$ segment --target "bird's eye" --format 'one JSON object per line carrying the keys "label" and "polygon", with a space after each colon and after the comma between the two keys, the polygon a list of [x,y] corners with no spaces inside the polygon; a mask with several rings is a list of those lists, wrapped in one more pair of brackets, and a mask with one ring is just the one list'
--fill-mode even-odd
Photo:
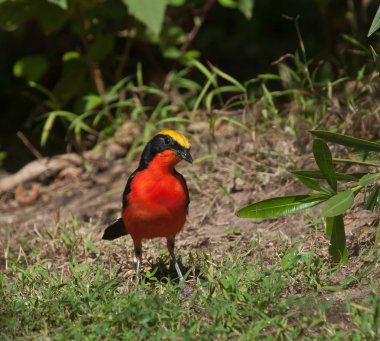
{"label": "bird's eye", "polygon": [[168,137],[165,137],[164,142],[166,145],[169,145],[171,141],[172,140]]}

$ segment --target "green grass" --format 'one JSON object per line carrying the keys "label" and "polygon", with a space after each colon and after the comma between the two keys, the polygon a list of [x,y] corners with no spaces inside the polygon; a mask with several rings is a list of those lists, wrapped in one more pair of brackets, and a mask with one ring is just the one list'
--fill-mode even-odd
{"label": "green grass", "polygon": [[[6,249],[6,267],[0,275],[0,340],[49,339],[55,340],[180,339],[188,340],[233,339],[248,340],[259,339],[294,340],[298,339],[377,340],[380,325],[379,314],[379,294],[375,285],[370,280],[376,267],[379,252],[375,248],[367,249],[361,257],[365,267],[357,265],[357,271],[342,278],[342,268],[330,264],[311,249],[307,251],[303,239],[292,244],[281,242],[272,249],[258,242],[242,245],[225,244],[226,253],[196,250],[178,250],[187,272],[189,295],[183,295],[176,278],[170,278],[172,273],[162,269],[162,263],[168,259],[163,256],[154,259],[140,286],[134,286],[133,277],[118,274],[122,266],[115,258],[125,256],[125,241],[112,244],[95,240],[91,233],[93,226],[79,224],[74,221],[66,226],[60,226],[23,241],[23,253],[14,245]],[[369,291],[362,298],[350,299],[343,291],[362,287]],[[337,299],[336,291],[341,291],[345,299]],[[153,251],[148,249],[146,255]]]}

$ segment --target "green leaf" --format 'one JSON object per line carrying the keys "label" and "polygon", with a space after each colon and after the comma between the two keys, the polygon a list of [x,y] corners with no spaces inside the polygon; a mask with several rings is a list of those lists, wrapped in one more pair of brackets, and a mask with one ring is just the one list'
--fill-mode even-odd
{"label": "green leaf", "polygon": [[309,132],[313,133],[312,134],[327,141],[335,143],[341,145],[358,149],[363,150],[372,151],[376,151],[380,152],[380,143],[357,138],[345,135],[319,130],[314,130]]}
{"label": "green leaf", "polygon": [[252,17],[255,0],[238,0],[238,6],[239,10],[243,13],[247,20],[250,20]]}
{"label": "green leaf", "polygon": [[64,10],[61,8],[50,2],[42,1],[32,1],[33,6],[31,8],[32,16],[35,16],[38,20],[42,28],[44,33],[48,35],[57,32],[66,22],[68,18],[68,11]]}
{"label": "green leaf", "polygon": [[169,0],[123,0],[124,4],[128,7],[129,13],[135,17],[139,20],[151,31],[157,36],[158,36],[161,30],[167,4]]}
{"label": "green leaf", "polygon": [[326,201],[322,210],[322,216],[327,217],[332,217],[340,215],[344,213],[353,205],[354,201],[354,193],[351,189],[341,192],[340,192],[330,198]]}
{"label": "green leaf", "polygon": [[58,99],[59,99],[62,106],[80,93],[85,93],[85,91],[88,91],[88,84],[86,81],[86,65],[82,59],[70,59],[64,62],[61,77],[54,87],[53,92]]}
{"label": "green leaf", "polygon": [[67,62],[72,59],[80,59],[81,57],[80,53],[77,51],[69,51],[63,54],[65,55],[62,56],[62,60],[63,62]]}
{"label": "green leaf", "polygon": [[38,55],[34,55],[32,56],[28,56],[21,59],[16,62],[13,67],[13,72],[16,77],[25,77],[28,81],[32,81],[37,82],[42,78],[46,71],[48,66],[48,62],[45,57]]}
{"label": "green leaf", "polygon": [[103,61],[106,57],[112,53],[114,48],[114,39],[113,35],[109,34],[105,34],[107,35],[102,35],[98,36],[96,40],[89,46],[88,55],[88,56],[92,61],[99,62]]}
{"label": "green leaf", "polygon": [[326,224],[327,228],[326,230],[328,237],[329,235],[330,243],[329,252],[332,257],[336,260],[340,261],[344,261],[344,262],[348,260],[348,253],[346,243],[345,229],[344,226],[343,215],[339,215],[331,218],[326,218]]}
{"label": "green leaf", "polygon": [[373,183],[374,182],[378,179],[380,179],[380,172],[378,173],[372,173],[364,175],[360,180],[359,179],[358,185],[362,186],[366,186]]}
{"label": "green leaf", "polygon": [[53,111],[53,112],[46,113],[48,117],[44,125],[41,137],[41,143],[40,141],[41,146],[45,146],[56,118],[59,117],[63,118],[67,121],[72,122],[77,117],[74,113],[63,111]]}
{"label": "green leaf", "polygon": [[[298,175],[305,177],[316,179],[325,179],[325,178],[321,171],[317,170],[297,170],[290,172],[293,174],[297,176]],[[340,173],[336,172],[337,180],[342,181],[356,181],[366,174],[367,173],[350,173],[344,174],[346,173]]]}
{"label": "green leaf", "polygon": [[55,5],[59,7],[64,10],[67,10],[68,8],[67,0],[46,0],[46,1]]}
{"label": "green leaf", "polygon": [[246,91],[245,87],[239,82],[234,78],[228,74],[224,72],[218,68],[214,66],[211,66],[212,70],[219,76],[223,78],[229,82],[233,84],[239,89],[243,92],[245,93]]}
{"label": "green leaf", "polygon": [[334,165],[333,165],[331,153],[326,143],[320,139],[315,139],[313,142],[313,152],[315,160],[320,170],[324,176],[330,186],[335,193],[337,190],[337,178]]}
{"label": "green leaf", "polygon": [[371,167],[379,167],[380,165],[380,163],[376,163],[363,161],[359,161],[355,160],[347,159],[333,158],[333,162],[336,163],[340,163],[361,165]]}
{"label": "green leaf", "polygon": [[231,8],[236,8],[238,6],[238,2],[237,4],[236,0],[218,0],[219,4],[224,7]]}
{"label": "green leaf", "polygon": [[371,192],[367,200],[364,205],[364,208],[367,210],[373,211],[376,209],[380,209],[380,186],[375,186]]}
{"label": "green leaf", "polygon": [[323,186],[316,181],[309,177],[304,176],[300,175],[296,175],[296,176],[304,185],[313,190],[314,190],[326,193],[327,192],[328,194],[328,189]]}
{"label": "green leaf", "polygon": [[237,212],[237,216],[244,218],[257,218],[261,219],[270,218],[274,218],[294,213],[314,206],[328,199],[328,196],[324,195],[316,195],[310,194],[308,195],[299,195],[279,197],[268,199],[252,204],[241,209]]}
{"label": "green leaf", "polygon": [[186,0],[170,0],[169,3],[172,6],[177,6],[175,7],[183,6],[185,4]]}
{"label": "green leaf", "polygon": [[372,34],[380,28],[380,5],[379,7],[372,22],[371,26],[368,33],[367,37],[371,36]]}

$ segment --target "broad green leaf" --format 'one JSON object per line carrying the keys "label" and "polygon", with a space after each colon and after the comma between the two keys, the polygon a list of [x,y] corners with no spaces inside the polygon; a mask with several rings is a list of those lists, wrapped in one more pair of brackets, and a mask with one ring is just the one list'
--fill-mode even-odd
{"label": "broad green leaf", "polygon": [[[317,170],[297,170],[290,172],[293,174],[297,176],[298,175],[310,178],[317,179],[325,179],[325,178],[321,171]],[[337,180],[342,181],[356,181],[366,174],[367,173],[350,173],[344,174],[346,173],[340,173],[336,172]]]}
{"label": "broad green leaf", "polygon": [[327,141],[335,143],[341,145],[358,149],[372,151],[376,151],[380,152],[380,143],[357,138],[345,135],[319,130],[310,131],[312,134]]}
{"label": "broad green leaf", "polygon": [[373,211],[376,209],[380,209],[380,186],[375,186],[371,192],[367,200],[364,205],[364,208],[367,210]]}
{"label": "broad green leaf", "polygon": [[372,34],[380,28],[380,5],[379,7],[372,22],[371,26],[368,33],[367,37],[371,36]]}
{"label": "broad green leaf", "polygon": [[348,259],[348,253],[346,243],[345,228],[344,226],[343,215],[339,215],[331,218],[326,218],[327,234],[329,236],[330,242],[329,252],[332,257],[336,260],[346,262]]}
{"label": "broad green leaf", "polygon": [[331,153],[329,148],[325,142],[320,139],[315,139],[313,142],[313,152],[315,160],[320,170],[324,176],[330,186],[335,193],[337,190],[337,178],[334,165],[333,165]]}
{"label": "broad green leaf", "polygon": [[69,17],[67,10],[63,10],[61,7],[57,6],[50,1],[49,2],[43,1],[32,1],[33,6],[31,8],[32,16],[35,16],[40,24],[45,34],[48,35],[52,34],[58,31],[67,21]]}
{"label": "broad green leaf", "polygon": [[359,179],[358,185],[362,186],[366,186],[373,183],[374,182],[379,179],[380,179],[380,172],[378,173],[372,173],[364,175],[360,180]]}
{"label": "broad green leaf", "polygon": [[129,13],[135,17],[139,20],[151,31],[157,36],[158,36],[161,31],[163,21],[168,0],[122,0],[129,9]]}
{"label": "broad green leaf", "polygon": [[32,81],[37,82],[42,78],[46,71],[48,66],[48,62],[44,56],[38,55],[34,55],[32,56],[28,56],[21,59],[16,62],[13,67],[13,74],[17,77],[25,77],[28,81]]}
{"label": "broad green leaf", "polygon": [[353,205],[354,201],[354,193],[351,189],[341,192],[340,192],[328,199],[325,203],[322,210],[322,216],[327,217],[332,217],[340,215],[344,213]]}
{"label": "broad green leaf", "polygon": [[237,212],[237,216],[244,218],[257,218],[261,219],[270,218],[274,218],[294,213],[314,206],[328,199],[328,196],[324,195],[314,195],[310,194],[308,195],[299,195],[279,197],[264,200],[250,205],[241,209]]}
{"label": "broad green leaf", "polygon": [[300,175],[296,175],[296,176],[304,185],[313,190],[315,190],[321,192],[327,193],[329,192],[328,189],[323,186],[316,181],[311,178],[304,176]]}
{"label": "broad green leaf", "polygon": [[250,20],[252,17],[255,0],[238,0],[238,9],[243,13],[247,20]]}

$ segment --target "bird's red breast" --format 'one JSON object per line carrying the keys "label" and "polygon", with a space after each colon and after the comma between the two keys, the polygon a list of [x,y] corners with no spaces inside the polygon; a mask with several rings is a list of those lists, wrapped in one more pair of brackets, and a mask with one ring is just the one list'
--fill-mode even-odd
{"label": "bird's red breast", "polygon": [[186,218],[188,198],[186,186],[180,175],[175,171],[174,167],[181,159],[172,150],[167,150],[156,155],[154,159],[150,162],[147,168],[137,173],[134,177],[131,183],[131,189],[127,196],[127,200],[128,204],[123,211],[123,220],[126,227],[134,241],[149,238],[175,236],[182,228],[185,222]]}

